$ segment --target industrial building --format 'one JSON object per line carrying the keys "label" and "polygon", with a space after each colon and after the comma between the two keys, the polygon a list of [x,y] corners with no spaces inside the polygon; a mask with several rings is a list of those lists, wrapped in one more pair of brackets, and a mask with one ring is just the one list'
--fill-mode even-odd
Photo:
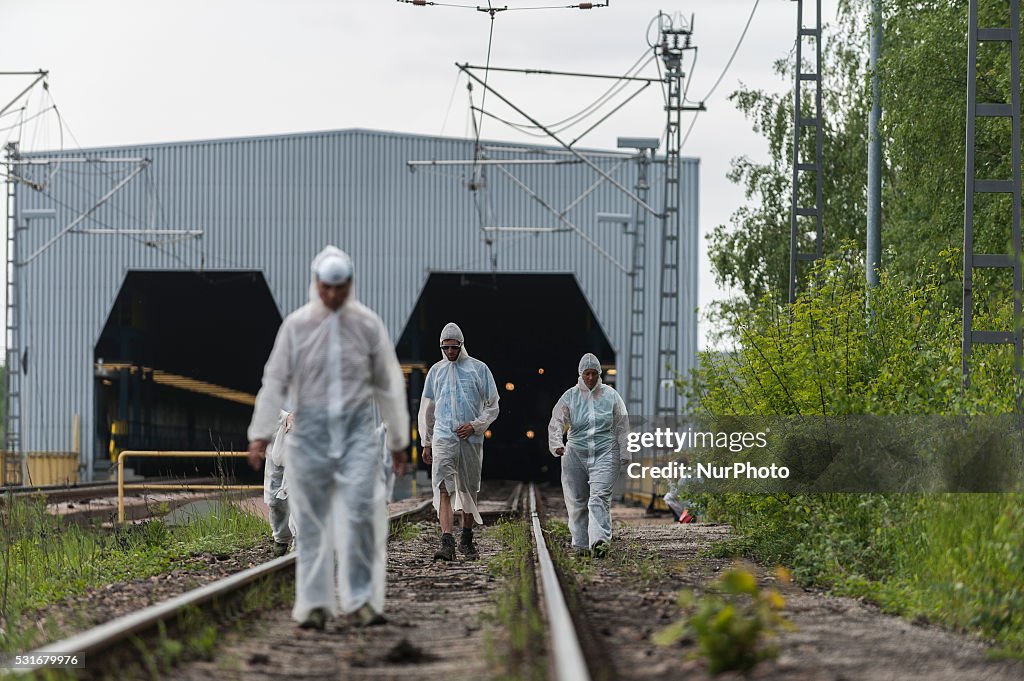
{"label": "industrial building", "polygon": [[[651,414],[665,373],[658,363],[661,265],[660,222],[587,163],[636,192],[640,165],[630,149],[583,152],[587,164],[563,149],[458,139],[354,129],[334,131],[19,155],[10,149],[14,276],[7,285],[19,295],[8,307],[8,336],[15,339],[9,390],[13,393],[11,426],[23,453],[78,452],[80,480],[105,477],[111,453],[119,449],[243,449],[252,402],[281,317],[308,300],[310,259],[327,243],[344,248],[355,260],[357,297],[380,314],[393,338],[410,383],[410,409],[415,411],[423,372],[439,358],[437,336],[445,321],[456,321],[465,331],[468,351],[490,364],[500,388],[502,411],[488,442],[488,465],[501,466],[502,457],[545,452],[547,419],[558,395],[575,382],[578,357],[588,350],[598,355],[625,399],[633,296],[641,293],[645,330],[636,347],[642,413]],[[672,367],[686,374],[694,365],[697,346],[698,160],[681,159],[679,294],[667,300],[676,308],[677,359]],[[649,206],[664,206],[664,155],[649,166]],[[453,161],[483,158],[487,163],[409,166],[409,161]],[[630,276],[635,258],[641,258],[641,278]],[[646,248],[634,249],[638,229]]]}

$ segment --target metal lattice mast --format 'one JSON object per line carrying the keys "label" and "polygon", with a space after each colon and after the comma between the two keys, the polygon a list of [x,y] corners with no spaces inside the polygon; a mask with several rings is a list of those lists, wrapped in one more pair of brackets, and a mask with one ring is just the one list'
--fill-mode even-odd
{"label": "metal lattice mast", "polygon": [[683,111],[702,108],[685,106],[683,99],[682,53],[690,48],[691,29],[677,28],[670,24],[662,29],[660,55],[666,67],[665,79],[667,86],[667,110],[664,206],[662,214],[658,331],[658,379],[655,404],[655,416],[675,416],[679,411],[679,394],[675,387],[675,372],[679,368],[678,353],[681,338],[679,327],[681,228],[680,194],[681,118]]}
{"label": "metal lattice mast", "polygon": [[6,148],[7,194],[6,289],[6,359],[5,364],[6,392],[6,416],[4,446],[3,485],[19,485],[23,482],[22,471],[23,465],[21,447],[21,371],[19,311],[19,282],[20,274],[17,251],[15,189],[15,162],[18,158],[18,148],[16,143],[9,143]]}
{"label": "metal lattice mast", "polygon": [[[628,354],[629,382],[627,393],[627,409],[630,414],[639,415],[643,413],[643,366],[645,358],[643,351],[643,339],[645,335],[646,271],[646,234],[647,228],[646,211],[636,205],[635,209],[631,272],[631,288],[630,329]],[[649,190],[648,173],[650,158],[645,150],[641,150],[637,159],[638,177],[635,189],[637,196],[646,202]]]}
{"label": "metal lattice mast", "polygon": [[[821,0],[815,0],[816,9],[813,26],[804,27],[804,0],[797,0],[797,31],[794,103],[791,234],[789,288],[789,302],[795,302],[798,284],[798,262],[812,262],[821,257],[823,252],[823,234],[822,211],[823,206],[822,165],[823,141],[822,116],[822,63]],[[813,253],[799,252],[801,232],[800,217],[815,218],[815,247]],[[801,132],[803,128],[813,128],[815,132],[815,150],[813,163],[801,162],[800,150]],[[801,205],[800,179],[802,173],[813,173],[815,186],[813,206]],[[805,72],[803,65],[803,38],[814,38],[816,58],[813,72]],[[813,113],[809,116],[804,115],[802,86],[805,82],[814,84],[815,90]]]}
{"label": "metal lattice mast", "polygon": [[[1019,377],[1022,367],[1022,332],[1021,328],[1022,296],[1022,272],[1021,203],[1022,197],[1020,143],[1020,65],[1019,0],[1009,0],[1010,15],[1009,28],[978,28],[978,0],[969,0],[965,182],[963,317],[962,365],[964,389],[970,387],[970,358],[973,344],[1014,344],[1015,371]],[[973,268],[1013,268],[1014,314],[1012,330],[1005,331],[973,329]],[[1012,233],[1013,255],[975,253],[974,248],[974,207],[975,193],[995,193],[1010,194],[1012,198]],[[975,179],[975,126],[977,117],[994,117],[1009,118],[1011,122],[1011,179]],[[977,103],[977,48],[979,42],[1008,43],[1010,47],[1010,103]],[[1021,408],[1021,396],[1018,392],[1017,403]]]}

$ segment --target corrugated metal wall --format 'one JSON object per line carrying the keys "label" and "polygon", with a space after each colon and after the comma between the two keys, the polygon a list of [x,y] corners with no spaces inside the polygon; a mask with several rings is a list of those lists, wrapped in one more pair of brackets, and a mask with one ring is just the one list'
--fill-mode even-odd
{"label": "corrugated metal wall", "polygon": [[[93,350],[128,270],[262,270],[282,314],[306,302],[309,261],[328,242],[348,250],[356,265],[359,298],[380,313],[396,341],[431,271],[491,272],[491,263],[473,193],[465,187],[466,168],[432,167],[409,171],[407,160],[472,159],[473,141],[360,130],[343,131],[88,150],[66,156],[149,158],[153,165],[84,221],[82,227],[202,229],[202,239],[179,241],[141,237],[68,234],[23,268],[22,344],[29,357],[22,397],[24,450],[67,450],[71,445],[73,415],[82,415],[84,464],[93,461]],[[620,387],[625,388],[630,279],[573,234],[500,234],[495,239],[498,272],[572,272],[619,356]],[[41,191],[20,183],[17,188],[21,261],[103,196],[131,166],[68,163],[22,170],[46,185]],[[698,160],[685,158],[682,179],[683,236],[680,368],[689,372],[697,350],[698,212]],[[620,225],[597,223],[596,213],[633,213],[633,203],[606,181],[565,215],[628,269],[632,243]],[[487,198],[494,225],[560,227],[558,220],[496,168],[486,168]],[[561,211],[599,178],[584,165],[509,166],[508,170]],[[645,340],[647,413],[652,412],[657,351],[659,223],[649,216],[647,262],[649,333]],[[590,157],[630,188],[635,181],[636,164],[596,152]],[[662,205],[661,165],[651,170],[651,206]],[[29,217],[38,209],[55,209],[53,218]],[[493,158],[513,156],[494,143]]]}

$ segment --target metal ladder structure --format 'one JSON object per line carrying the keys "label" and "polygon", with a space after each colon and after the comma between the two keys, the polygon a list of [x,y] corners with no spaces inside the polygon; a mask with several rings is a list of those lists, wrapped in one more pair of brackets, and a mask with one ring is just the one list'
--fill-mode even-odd
{"label": "metal ladder structure", "polygon": [[[822,257],[823,249],[823,234],[822,211],[823,206],[822,163],[823,146],[822,91],[821,69],[822,61],[821,0],[815,0],[816,11],[813,26],[804,27],[804,0],[797,0],[797,12],[796,72],[794,94],[794,108],[791,233],[789,287],[789,303],[795,302],[798,288],[798,262],[812,262]],[[813,217],[815,221],[815,252],[800,252],[800,217]],[[813,162],[801,162],[800,152],[801,130],[805,128],[813,128],[815,132],[815,152]],[[814,206],[801,205],[800,179],[803,173],[813,173],[815,183]],[[813,73],[804,71],[803,58],[803,38],[814,38],[816,59]],[[802,84],[814,83],[815,89],[813,115],[804,117]]]}
{"label": "metal ladder structure", "polygon": [[5,363],[6,401],[6,416],[2,474],[2,483],[6,486],[21,485],[23,481],[23,458],[21,448],[21,387],[22,371],[20,349],[20,327],[18,299],[20,274],[17,250],[15,188],[16,174],[15,163],[19,154],[17,144],[12,142],[6,148],[7,231],[6,250],[6,353]]}
{"label": "metal ladder structure", "polygon": [[[643,366],[645,359],[643,348],[645,332],[646,264],[646,233],[647,229],[646,212],[638,205],[635,209],[632,234],[633,240],[630,279],[631,288],[629,345],[628,352],[629,382],[627,390],[627,409],[629,414],[638,415],[643,414]],[[635,189],[636,195],[646,202],[649,190],[648,171],[651,160],[647,152],[641,150],[637,160],[638,175]]]}
{"label": "metal ladder structure", "polygon": [[[1021,211],[1022,189],[1021,176],[1020,63],[1019,0],[1009,0],[1009,28],[978,28],[978,0],[969,0],[965,181],[962,371],[964,390],[970,388],[970,359],[973,344],[1010,344],[1014,346],[1015,369],[1019,377],[1022,369],[1022,332],[1020,327],[1022,307],[1022,263]],[[973,268],[1001,268],[1013,270],[1014,319],[1012,330],[976,330],[973,325]],[[975,253],[974,248],[974,206],[976,194],[1001,194],[1012,196],[1012,218],[1011,235],[1013,247],[1013,255]],[[978,117],[1009,118],[1011,122],[1011,179],[976,179],[974,137]],[[977,49],[980,42],[1010,44],[1010,103],[978,103],[977,98]],[[1022,395],[1017,393],[1017,407],[1021,408]]]}
{"label": "metal ladder structure", "polygon": [[683,111],[704,109],[703,105],[697,107],[687,106],[683,100],[683,86],[682,55],[686,50],[693,49],[690,44],[691,29],[669,25],[661,30],[660,54],[666,69],[664,77],[667,85],[667,111],[664,201],[661,241],[658,331],[658,381],[656,385],[655,417],[674,417],[680,412],[680,397],[675,387],[675,373],[679,365],[679,346],[682,340],[679,326],[681,238],[680,184],[681,168],[681,119]]}

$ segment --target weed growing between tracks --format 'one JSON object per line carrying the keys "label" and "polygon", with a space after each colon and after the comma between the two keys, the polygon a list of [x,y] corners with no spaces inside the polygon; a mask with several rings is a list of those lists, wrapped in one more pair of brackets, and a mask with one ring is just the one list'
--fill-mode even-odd
{"label": "weed growing between tracks", "polygon": [[79,526],[47,513],[44,498],[24,500],[8,497],[0,519],[0,653],[24,652],[66,634],[78,625],[73,615],[66,618],[63,627],[48,618],[38,616],[37,610],[94,587],[159,575],[175,567],[188,569],[190,557],[204,553],[226,554],[258,544],[267,534],[266,522],[224,501],[212,514],[196,516],[184,525],[170,527],[158,520],[111,530]]}
{"label": "weed growing between tracks", "polygon": [[538,593],[534,577],[531,533],[524,520],[501,520],[494,528],[503,550],[490,559],[488,566],[492,577],[503,584],[497,590],[494,612],[490,615],[485,640],[487,653],[498,671],[494,679],[537,681],[546,680],[546,661],[542,652],[546,646],[544,627],[538,605]]}
{"label": "weed growing between tracks", "polygon": [[[760,590],[752,573],[736,567],[725,573],[709,587],[709,592],[699,596],[692,590],[681,591],[677,604],[685,611],[683,617],[658,633],[653,640],[660,645],[672,645],[692,634],[696,637],[698,649],[693,656],[707,658],[711,675],[733,670],[747,671],[763,660],[777,657],[779,649],[767,643],[780,630],[792,626],[779,614],[785,602],[777,590]],[[778,575],[780,581],[788,582],[788,574],[780,567]]]}
{"label": "weed growing between tracks", "polygon": [[[630,574],[642,584],[647,584],[663,574],[667,568],[659,560],[658,556],[645,548],[638,540],[625,540],[615,537],[611,544],[611,550],[603,560],[606,565],[623,574]],[[572,575],[582,583],[589,583],[595,574],[594,558],[588,554],[578,554],[570,550],[571,536],[568,526],[564,521],[550,520],[545,523],[545,533],[553,540],[551,548],[553,558],[564,575]]]}
{"label": "weed growing between tracks", "polygon": [[390,533],[389,538],[404,542],[416,539],[421,535],[422,527],[418,522],[409,520],[405,518],[401,518],[391,523]]}

